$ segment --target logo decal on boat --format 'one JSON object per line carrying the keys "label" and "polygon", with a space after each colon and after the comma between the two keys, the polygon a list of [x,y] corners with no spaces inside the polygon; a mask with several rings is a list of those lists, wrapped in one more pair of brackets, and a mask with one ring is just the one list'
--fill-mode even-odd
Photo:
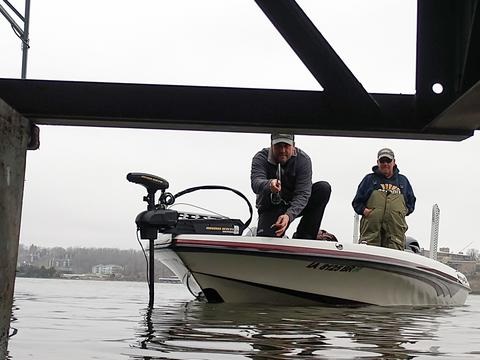
{"label": "logo decal on boat", "polygon": [[230,234],[239,235],[240,233],[240,227],[237,225],[233,225],[233,227],[231,226],[207,226],[206,225],[205,230],[213,233]]}
{"label": "logo decal on boat", "polygon": [[354,265],[349,265],[329,264],[317,262],[314,261],[305,267],[308,268],[326,271],[350,272],[356,272],[360,270],[362,268]]}

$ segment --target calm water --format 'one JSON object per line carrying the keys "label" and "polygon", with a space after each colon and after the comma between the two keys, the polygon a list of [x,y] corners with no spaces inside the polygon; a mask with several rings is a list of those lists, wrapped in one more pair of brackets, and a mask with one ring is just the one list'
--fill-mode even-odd
{"label": "calm water", "polygon": [[16,333],[9,341],[9,359],[17,360],[30,359],[100,359],[311,359],[480,359],[480,295],[471,295],[464,307],[448,308],[402,308],[388,309],[374,307],[359,309],[308,307],[271,307],[256,305],[243,306],[223,304],[206,304],[195,302],[182,285],[156,284],[156,305],[152,312],[147,312],[148,290],[145,283],[31,279],[18,278],[16,284],[13,329]]}

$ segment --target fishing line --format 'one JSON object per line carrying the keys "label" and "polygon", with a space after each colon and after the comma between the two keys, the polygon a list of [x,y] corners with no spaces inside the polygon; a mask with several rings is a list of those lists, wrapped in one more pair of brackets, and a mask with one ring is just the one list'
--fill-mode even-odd
{"label": "fishing line", "polygon": [[178,205],[185,205],[193,207],[210,213],[221,217],[227,219],[229,219],[230,218],[226,216],[208,209],[195,205],[188,203],[176,203],[172,205],[168,208],[172,208]]}

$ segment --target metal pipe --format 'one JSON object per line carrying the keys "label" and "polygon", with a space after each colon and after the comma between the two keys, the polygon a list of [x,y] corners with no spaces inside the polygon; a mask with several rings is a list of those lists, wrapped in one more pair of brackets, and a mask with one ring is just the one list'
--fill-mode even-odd
{"label": "metal pipe", "polygon": [[[149,308],[153,308],[154,304],[154,285],[155,281],[154,258],[154,241],[157,237],[155,233],[155,235],[149,239],[149,251],[148,274],[149,299]],[[148,190],[148,194],[146,198],[148,203],[147,208],[148,211],[152,211],[155,210],[155,190]]]}
{"label": "metal pipe", "polygon": [[155,281],[154,260],[154,240],[150,238],[149,243],[149,295],[149,303],[148,307],[153,309],[154,303],[154,285]]}
{"label": "metal pipe", "polygon": [[20,27],[5,9],[0,4],[0,13],[9,21],[11,25],[17,33],[23,36],[23,31]]}
{"label": "metal pipe", "polygon": [[23,15],[7,0],[3,0],[4,2],[24,23],[25,19]]}
{"label": "metal pipe", "polygon": [[22,41],[22,59],[21,78],[24,79],[26,78],[27,68],[27,61],[29,45],[29,30],[30,8],[30,0],[25,0],[25,16],[22,16],[7,0],[3,0],[15,14],[22,20],[24,25],[23,30],[10,15],[4,8],[1,4],[0,7],[0,12],[7,20],[11,25],[15,33],[19,36]]}
{"label": "metal pipe", "polygon": [[24,79],[26,78],[27,68],[27,60],[29,45],[29,30],[30,8],[30,0],[26,0],[25,5],[25,13],[24,28],[22,38],[22,63],[21,78]]}

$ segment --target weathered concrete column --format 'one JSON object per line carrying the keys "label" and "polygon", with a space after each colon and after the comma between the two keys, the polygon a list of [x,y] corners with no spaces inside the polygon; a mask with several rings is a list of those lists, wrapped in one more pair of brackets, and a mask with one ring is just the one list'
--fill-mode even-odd
{"label": "weathered concrete column", "polygon": [[24,183],[27,146],[30,140],[30,128],[29,121],[22,116],[0,99],[0,358],[2,359],[6,357],[15,279],[16,265],[18,253],[19,236]]}

